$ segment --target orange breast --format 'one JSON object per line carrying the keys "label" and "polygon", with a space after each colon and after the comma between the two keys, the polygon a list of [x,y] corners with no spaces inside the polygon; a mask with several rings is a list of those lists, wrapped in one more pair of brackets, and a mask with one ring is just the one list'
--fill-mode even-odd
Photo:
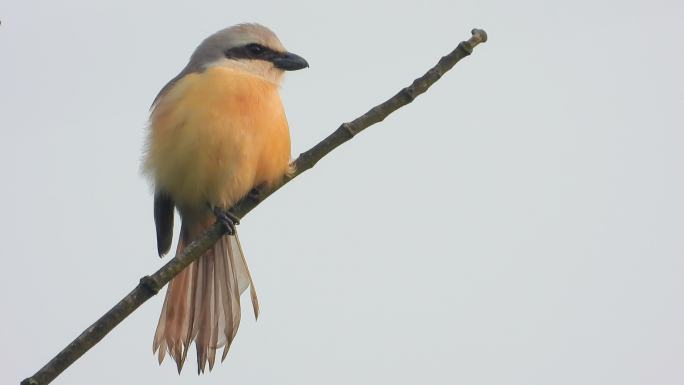
{"label": "orange breast", "polygon": [[159,101],[152,114],[144,170],[154,181],[156,187],[169,193],[178,205],[196,206],[208,203],[223,207],[229,207],[255,186],[264,183],[274,183],[287,172],[290,159],[290,141],[288,125],[276,85],[260,77],[234,69],[218,67],[209,69],[199,74],[189,74],[179,81]]}

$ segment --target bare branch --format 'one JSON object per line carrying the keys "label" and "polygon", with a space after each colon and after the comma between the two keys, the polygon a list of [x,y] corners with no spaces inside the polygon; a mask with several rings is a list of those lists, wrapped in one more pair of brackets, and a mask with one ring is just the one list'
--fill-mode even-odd
{"label": "bare branch", "polygon": [[[98,342],[129,315],[155,294],[174,277],[208,250],[219,238],[225,234],[223,226],[217,223],[209,229],[198,239],[185,248],[182,253],[174,258],[152,275],[143,277],[135,288],[104,315],[89,327],[34,375],[22,381],[20,385],[41,385],[48,384]],[[252,194],[244,198],[231,208],[231,212],[240,218],[247,214],[270,195],[305,171],[311,168],[321,159],[340,145],[370,126],[383,120],[393,112],[411,102],[438,80],[459,61],[472,53],[474,47],[488,39],[484,30],[474,29],[469,40],[461,42],[452,52],[441,58],[437,64],[410,85],[402,89],[391,98],[350,122],[344,123],[326,138],[307,151],[301,154],[294,162],[295,172],[283,180],[281,184],[267,190],[259,191],[258,197]]]}

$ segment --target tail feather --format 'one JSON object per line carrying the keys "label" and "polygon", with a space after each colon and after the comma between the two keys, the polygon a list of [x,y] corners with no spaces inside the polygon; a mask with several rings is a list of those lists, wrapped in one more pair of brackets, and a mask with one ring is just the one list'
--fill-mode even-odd
{"label": "tail feather", "polygon": [[[170,282],[155,336],[153,346],[155,353],[159,348],[159,364],[163,361],[167,351],[176,360],[179,373],[186,358],[188,348],[193,338],[192,330],[193,324],[195,297],[197,278],[197,264],[193,263]],[[185,237],[181,237],[177,249],[177,253],[181,253],[185,246]]]}
{"label": "tail feather", "polygon": [[[226,357],[230,346],[236,335],[241,317],[240,296],[249,286],[251,300],[255,316],[258,317],[259,308],[256,293],[237,234],[230,236],[224,236],[205,254],[189,266],[170,282],[153,342],[153,351],[158,354],[159,363],[163,361],[167,352],[175,360],[179,374],[182,369],[190,346],[194,339],[196,345],[198,368],[198,373],[203,373],[208,362],[210,372],[215,364],[216,351],[223,347],[222,362]],[[204,228],[200,226],[190,229],[184,226],[181,230],[181,239],[178,244],[177,253],[181,252]]]}
{"label": "tail feather", "polygon": [[240,261],[236,264],[240,267],[238,276],[242,277],[243,281],[238,280],[241,294],[248,286],[250,289],[250,296],[255,319],[258,319],[259,313],[259,305],[256,290],[252,280],[251,274],[248,269],[245,257],[238,237],[236,232],[235,237],[230,238],[230,243],[233,254],[238,254]]}
{"label": "tail feather", "polygon": [[[229,308],[240,308],[239,288],[234,261],[232,249],[224,244],[222,246],[228,257],[224,262],[224,269],[223,276],[225,279],[224,289],[228,295],[226,297]],[[227,340],[226,343],[228,347],[231,345],[240,323],[240,312],[233,312],[226,314],[226,322],[222,325],[224,334]],[[225,359],[228,349],[224,349],[222,356],[222,361]]]}
{"label": "tail feather", "polygon": [[212,354],[211,337],[216,310],[214,306],[214,264],[216,254],[204,254],[200,259],[197,282],[198,288],[196,291],[196,305],[194,309],[194,319],[197,320],[193,326],[193,334],[195,337],[198,365],[198,372],[204,372],[208,356]]}

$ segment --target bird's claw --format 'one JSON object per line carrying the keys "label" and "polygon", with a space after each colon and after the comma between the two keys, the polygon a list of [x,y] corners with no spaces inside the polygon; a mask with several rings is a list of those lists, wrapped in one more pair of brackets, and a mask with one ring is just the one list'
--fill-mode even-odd
{"label": "bird's claw", "polygon": [[236,232],[236,226],[240,224],[240,218],[236,216],[236,215],[229,211],[216,208],[214,208],[214,214],[218,222],[222,224],[225,228],[228,235],[234,235]]}

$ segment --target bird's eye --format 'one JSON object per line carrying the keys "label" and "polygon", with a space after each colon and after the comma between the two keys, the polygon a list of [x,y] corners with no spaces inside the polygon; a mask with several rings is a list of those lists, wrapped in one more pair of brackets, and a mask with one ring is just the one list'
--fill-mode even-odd
{"label": "bird's eye", "polygon": [[254,43],[250,44],[249,43],[246,47],[250,53],[257,55],[264,53],[265,50],[264,47],[258,44]]}

